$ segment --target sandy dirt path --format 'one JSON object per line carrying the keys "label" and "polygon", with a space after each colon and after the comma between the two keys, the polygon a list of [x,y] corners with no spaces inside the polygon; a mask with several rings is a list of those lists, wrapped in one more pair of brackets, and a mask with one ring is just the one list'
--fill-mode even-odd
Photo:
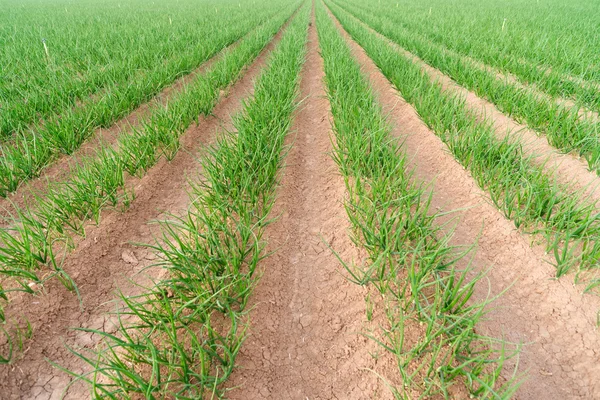
{"label": "sandy dirt path", "polygon": [[332,151],[329,106],[324,90],[322,58],[318,55],[318,41],[313,19],[310,29],[307,60],[302,73],[301,97],[305,99],[296,117],[289,139],[293,140],[273,213],[281,217],[267,229],[268,250],[277,252],[262,263],[262,275],[250,301],[255,306],[250,313],[250,336],[244,344],[237,361],[239,365],[227,385],[232,390],[225,395],[231,399],[383,399],[392,397],[371,369],[381,372],[390,367],[382,358],[377,361],[370,355],[380,351],[375,343],[356,333],[367,331],[365,297],[367,289],[345,280],[343,268],[324,242],[329,243],[346,261],[361,256],[348,237],[349,224],[342,202],[346,187],[336,165],[328,153]]}
{"label": "sandy dirt path", "polygon": [[[480,270],[489,269],[490,292],[494,296],[507,289],[506,293],[494,302],[487,319],[480,328],[485,333],[525,344],[520,359],[520,370],[528,375],[528,380],[521,386],[516,399],[547,399],[596,398],[600,396],[600,356],[599,352],[600,340],[596,325],[596,318],[600,305],[600,298],[581,294],[579,288],[573,286],[568,278],[560,280],[552,279],[555,272],[541,246],[530,246],[529,239],[518,232],[511,221],[506,219],[488,200],[485,192],[480,189],[466,170],[453,158],[444,144],[427,128],[411,105],[405,102],[363,50],[343,30],[336,21],[370,80],[394,127],[393,134],[402,141],[409,160],[409,166],[414,168],[416,181],[432,182],[432,208],[443,211],[460,210],[453,214],[455,229],[453,244],[462,245],[477,244],[473,265]],[[479,285],[477,296],[481,299],[488,297],[488,286]]]}
{"label": "sandy dirt path", "polygon": [[[68,291],[55,280],[49,282],[42,296],[22,295],[13,300],[6,311],[9,317],[18,315],[29,320],[34,328],[33,338],[25,343],[25,353],[16,355],[17,361],[10,365],[0,365],[0,399],[59,399],[70,379],[66,374],[52,367],[47,359],[76,371],[82,371],[82,363],[66,349],[65,344],[78,348],[92,348],[99,342],[97,335],[73,331],[78,327],[101,329],[111,333],[117,331],[114,321],[105,314],[114,310],[115,293],[118,289],[129,295],[140,291],[131,281],[145,281],[137,273],[154,262],[154,256],[144,248],[136,247],[131,243],[152,243],[153,237],[160,235],[160,226],[148,222],[164,217],[166,212],[177,214],[186,211],[188,204],[188,177],[195,178],[200,173],[198,159],[206,145],[212,142],[218,132],[231,127],[230,116],[241,108],[241,102],[252,94],[254,81],[267,61],[270,52],[280,40],[281,31],[247,69],[245,74],[228,92],[214,110],[214,116],[200,119],[199,123],[189,128],[181,139],[182,146],[172,163],[163,159],[141,179],[130,178],[128,182],[135,187],[136,198],[128,212],[107,211],[103,213],[101,225],[87,228],[87,237],[79,242],[75,251],[68,256],[64,268],[76,282],[82,295],[82,309],[74,293]],[[68,393],[67,399],[87,398],[89,389],[75,385]]]}

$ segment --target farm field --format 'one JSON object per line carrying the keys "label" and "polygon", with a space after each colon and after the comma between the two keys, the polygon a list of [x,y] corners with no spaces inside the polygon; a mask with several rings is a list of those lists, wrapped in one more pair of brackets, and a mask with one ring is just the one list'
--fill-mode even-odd
{"label": "farm field", "polygon": [[0,8],[0,399],[336,399],[600,399],[600,116],[600,16],[592,3],[552,0],[503,2],[386,0],[170,0],[164,3],[135,0],[6,0]]}

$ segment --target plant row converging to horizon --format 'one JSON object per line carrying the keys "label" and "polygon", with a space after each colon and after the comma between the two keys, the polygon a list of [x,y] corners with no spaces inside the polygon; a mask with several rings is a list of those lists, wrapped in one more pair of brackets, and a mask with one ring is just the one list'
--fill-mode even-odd
{"label": "plant row converging to horizon", "polygon": [[[473,289],[481,276],[468,279],[469,268],[462,270],[455,264],[467,255],[448,245],[449,236],[435,226],[436,215],[430,212],[427,191],[415,186],[405,164],[405,157],[400,148],[390,137],[391,128],[367,81],[336,28],[320,3],[317,9],[317,24],[325,67],[328,95],[331,105],[336,140],[334,157],[345,180],[348,194],[346,209],[354,230],[354,242],[368,251],[369,263],[361,268],[345,262],[345,266],[354,281],[360,285],[374,284],[387,303],[384,312],[390,324],[383,329],[382,339],[375,339],[397,358],[398,371],[402,378],[402,385],[392,389],[396,398],[410,399],[416,389],[422,398],[441,394],[447,398],[453,386],[464,384],[471,395],[481,398],[507,398],[517,389],[512,380],[503,384],[498,379],[507,357],[502,346],[493,339],[476,334],[474,327],[484,314],[484,303],[472,302]],[[417,343],[409,341],[406,330],[424,325],[422,336]]]}
{"label": "plant row converging to horizon", "polygon": [[[445,143],[456,159],[468,169],[479,185],[488,192],[491,200],[516,226],[528,233],[541,235],[549,252],[554,255],[558,277],[577,266],[581,272],[597,267],[600,259],[600,243],[596,240],[600,232],[600,216],[598,208],[581,194],[556,183],[550,171],[534,163],[531,157],[523,152],[521,143],[507,136],[503,139],[498,138],[490,121],[486,120],[481,121],[470,111],[462,97],[447,92],[412,60],[397,50],[394,46],[331,0],[331,10],[353,37],[364,49],[406,100],[413,105],[423,120]],[[599,282],[594,279],[586,283],[591,291]]]}
{"label": "plant row converging to horizon", "polygon": [[[241,116],[234,117],[236,132],[221,139],[203,160],[203,179],[193,187],[190,210],[186,216],[162,223],[164,236],[153,246],[169,276],[138,296],[122,298],[126,310],[119,313],[121,330],[114,335],[92,330],[106,339],[96,354],[75,353],[93,367],[93,371],[76,377],[89,382],[96,397],[111,397],[138,393],[150,398],[169,396],[192,398],[209,394],[220,395],[220,386],[233,371],[236,356],[245,336],[244,311],[253,282],[253,273],[262,255],[262,234],[269,217],[279,169],[284,158],[283,141],[290,126],[304,53],[309,7],[305,7],[289,27],[256,85],[253,100],[246,104]],[[359,284],[374,282],[383,295],[400,305],[403,323],[398,324],[397,306],[387,311],[392,327],[384,332],[386,343],[381,343],[397,356],[404,387],[419,388],[425,396],[437,393],[448,394],[448,388],[464,377],[469,392],[482,397],[508,396],[516,388],[511,381],[505,385],[496,383],[506,356],[495,341],[476,334],[472,328],[483,313],[484,304],[467,305],[477,279],[467,281],[467,273],[451,266],[458,254],[436,235],[426,201],[421,205],[422,190],[413,188],[404,172],[404,159],[387,137],[389,128],[359,71],[327,16],[322,5],[317,5],[317,20],[337,140],[335,158],[348,182],[349,200],[347,207],[350,218],[358,232],[357,242],[368,248],[373,264],[360,278],[354,268],[347,267]],[[429,322],[426,348],[421,344],[403,345],[403,326],[413,322]],[[425,368],[431,381],[423,386],[414,376]],[[422,352],[437,354],[439,364],[428,366]],[[363,135],[355,135],[356,126],[364,126]],[[394,388],[394,393],[399,396],[403,389]],[[401,271],[408,266],[408,278]],[[445,375],[437,377],[442,366]]]}
{"label": "plant row converging to horizon", "polygon": [[[200,25],[198,34],[203,40],[163,62],[156,62],[150,65],[147,70],[137,68],[133,65],[126,65],[134,75],[118,76],[125,81],[112,82],[102,93],[85,97],[79,105],[56,110],[56,114],[47,116],[42,121],[12,135],[3,140],[0,155],[0,195],[5,197],[16,190],[23,183],[38,176],[45,167],[61,155],[71,155],[100,127],[108,127],[160,92],[163,88],[174,82],[177,78],[190,72],[225,48],[237,41],[250,30],[282,10],[282,6],[276,3],[267,10],[261,2],[261,7],[254,8],[249,15],[236,7],[231,7],[231,20],[226,23],[220,17],[210,14]],[[104,78],[110,79],[110,71],[102,70]],[[9,115],[5,115],[4,121],[10,121]],[[58,93],[70,93],[61,90],[57,88]],[[11,112],[3,107],[4,114]],[[178,40],[186,36],[177,35]]]}
{"label": "plant row converging to horizon", "polygon": [[[429,203],[436,183],[420,182],[407,166],[407,155],[352,49],[360,47],[386,78],[395,95],[407,102],[485,193],[485,197],[533,243],[542,243],[553,259],[557,278],[575,270],[575,280],[591,292],[600,288],[600,207],[583,192],[556,180],[556,172],[539,163],[513,131],[504,136],[455,89],[445,87],[429,71],[439,72],[535,131],[568,157],[580,156],[595,174],[600,175],[600,86],[600,69],[578,45],[551,45],[564,53],[547,55],[531,42],[513,43],[530,28],[507,26],[484,28],[486,38],[501,29],[497,47],[486,47],[475,40],[479,28],[467,23],[464,32],[454,27],[465,15],[440,16],[448,6],[442,2],[406,7],[406,13],[389,11],[405,5],[399,0],[288,0],[216,3],[201,0],[196,6],[189,2],[173,13],[161,4],[155,11],[116,17],[108,5],[77,20],[78,4],[66,5],[64,16],[77,30],[64,32],[48,20],[20,37],[0,25],[0,39],[12,44],[0,52],[11,61],[0,75],[0,194],[11,206],[0,230],[0,329],[7,337],[0,349],[0,364],[10,364],[33,327],[11,333],[5,307],[14,295],[39,295],[39,286],[55,278],[78,295],[78,284],[62,267],[90,226],[100,224],[105,211],[125,212],[136,199],[135,181],[152,172],[162,158],[170,163],[179,154],[184,134],[201,118],[209,118],[228,91],[263,54],[267,62],[253,83],[253,91],[232,118],[233,131],[221,131],[213,143],[204,148],[190,183],[188,212],[159,222],[162,235],[147,246],[160,260],[149,269],[161,271],[135,295],[118,294],[117,333],[80,328],[102,338],[94,349],[68,348],[88,369],[83,372],[52,364],[90,387],[93,398],[189,399],[223,397],[247,333],[252,292],[259,279],[256,269],[266,256],[267,226],[277,218],[271,213],[285,164],[296,110],[302,103],[299,93],[310,29],[316,29],[332,126],[331,155],[347,188],[342,202],[351,225],[350,237],[366,256],[359,264],[336,255],[349,280],[368,289],[366,319],[376,313],[385,320],[375,331],[362,332],[395,359],[397,376],[382,378],[396,399],[453,397],[457,391],[476,398],[503,399],[512,397],[520,386],[519,346],[478,332],[491,300],[476,300],[475,289],[485,276],[470,264],[471,249],[451,246],[452,232]],[[28,191],[24,205],[13,204],[9,198],[63,156],[68,161],[89,140],[143,107],[147,107],[143,117],[117,134],[114,143],[100,142],[92,152],[70,163],[63,178],[52,180],[39,192]],[[121,39],[106,30],[110,23],[132,24]],[[82,33],[79,52],[58,44]],[[548,40],[557,38],[569,28],[560,25],[549,30]],[[480,14],[483,24],[496,24],[496,17]],[[48,33],[37,48],[31,43],[41,32]],[[89,33],[82,24],[95,20],[99,23]],[[17,73],[20,69],[32,71],[29,81]],[[600,40],[590,39],[589,48],[600,48]],[[378,309],[371,309],[371,298],[378,297]],[[573,54],[581,54],[581,59],[567,62]],[[531,15],[536,27],[544,21]],[[15,12],[16,23],[27,20]],[[31,51],[19,60],[18,52]]]}
{"label": "plant row converging to horizon", "polygon": [[[105,347],[92,356],[77,354],[93,367],[92,373],[77,376],[89,382],[96,397],[109,398],[138,394],[148,398],[195,399],[220,393],[219,385],[228,378],[234,368],[236,356],[245,336],[245,307],[255,281],[254,272],[259,261],[264,257],[262,237],[274,199],[274,192],[285,155],[284,140],[291,126],[292,114],[298,103],[297,99],[300,71],[304,61],[310,7],[306,1],[272,53],[267,66],[256,82],[252,99],[244,103],[243,111],[233,117],[235,131],[222,136],[202,161],[203,176],[190,193],[192,206],[186,216],[162,223],[164,236],[153,247],[163,260],[159,265],[167,271],[169,276],[135,297],[122,297],[127,309],[121,315],[120,328],[116,335],[93,331],[103,336]],[[124,315],[134,317],[134,323],[122,319]]]}
{"label": "plant row converging to horizon", "polygon": [[0,273],[11,277],[19,283],[19,287],[6,290],[21,290],[32,292],[28,282],[40,282],[42,278],[39,273],[41,267],[48,265],[53,269],[71,286],[70,278],[62,271],[60,261],[73,245],[73,236],[85,236],[85,228],[91,219],[98,225],[103,209],[119,207],[127,208],[135,196],[135,192],[127,186],[127,176],[142,176],[163,156],[170,160],[177,154],[180,145],[179,139],[191,123],[197,120],[198,115],[209,115],[217,103],[222,91],[242,75],[244,67],[254,59],[288,18],[294,5],[252,31],[232,48],[225,50],[211,66],[165,104],[154,108],[149,116],[139,126],[121,134],[115,147],[102,146],[95,155],[74,166],[72,176],[65,182],[53,182],[44,194],[36,197],[32,206],[22,209],[18,208],[10,227],[0,229],[0,262],[3,267]]}

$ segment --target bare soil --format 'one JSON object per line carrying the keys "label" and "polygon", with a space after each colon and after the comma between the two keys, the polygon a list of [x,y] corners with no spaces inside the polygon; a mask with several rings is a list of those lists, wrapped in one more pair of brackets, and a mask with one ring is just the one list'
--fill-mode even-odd
{"label": "bare soil", "polygon": [[[68,351],[65,345],[75,348],[92,348],[99,343],[99,336],[76,331],[72,328],[91,328],[113,333],[117,330],[114,319],[106,314],[116,309],[114,301],[118,291],[132,295],[141,289],[135,283],[148,282],[148,277],[137,275],[145,268],[153,264],[155,256],[145,248],[136,246],[135,243],[153,243],[153,238],[160,235],[160,226],[148,223],[166,217],[165,212],[177,214],[184,212],[189,204],[188,189],[188,177],[194,179],[201,173],[198,158],[219,131],[230,128],[230,116],[240,109],[242,101],[252,94],[254,80],[268,59],[268,55],[280,38],[280,32],[247,69],[243,78],[230,88],[213,112],[214,116],[200,119],[197,125],[190,127],[181,138],[182,147],[171,163],[163,159],[141,179],[129,178],[129,185],[135,187],[136,198],[127,212],[109,211],[103,213],[100,225],[86,229],[86,238],[78,242],[78,246],[66,259],[65,270],[76,282],[82,296],[81,305],[75,295],[55,280],[50,281],[39,296],[23,295],[15,296],[7,308],[8,317],[28,320],[33,326],[33,337],[25,343],[25,350],[16,356],[16,361],[9,365],[0,365],[0,399],[60,399],[71,378],[51,365],[48,360],[77,372],[89,370],[81,361]],[[88,398],[89,388],[75,385],[67,393],[66,399]],[[157,272],[149,269],[148,274]]]}
{"label": "bare soil", "polygon": [[370,80],[394,127],[393,134],[401,140],[415,173],[414,180],[421,182],[431,182],[432,208],[442,211],[457,210],[450,225],[447,218],[439,221],[445,228],[454,227],[453,245],[467,245],[477,243],[473,266],[480,271],[487,271],[489,287],[480,284],[476,295],[480,299],[501,295],[491,306],[486,320],[480,328],[482,332],[524,345],[519,361],[519,369],[528,376],[516,395],[517,399],[543,399],[596,398],[600,396],[600,368],[598,351],[600,340],[597,330],[597,313],[600,308],[600,299],[595,296],[581,294],[580,289],[572,285],[568,278],[560,280],[553,279],[555,271],[541,247],[530,245],[530,239],[518,232],[511,221],[506,219],[489,201],[485,192],[480,189],[467,171],[453,158],[444,144],[427,128],[411,105],[405,102],[365,53],[336,22]]}
{"label": "bare soil", "polygon": [[379,399],[393,398],[375,372],[387,376],[399,375],[385,355],[377,359],[373,356],[383,352],[375,343],[359,334],[373,330],[375,326],[367,322],[365,297],[369,290],[345,279],[345,272],[328,245],[335,249],[343,259],[360,261],[361,254],[349,238],[349,224],[342,202],[345,195],[345,185],[336,165],[328,153],[332,152],[329,105],[324,90],[322,58],[318,55],[318,40],[313,20],[309,33],[308,56],[302,73],[301,96],[304,100],[292,128],[295,133],[273,213],[281,217],[265,232],[269,251],[277,251],[261,265],[262,276],[250,301],[255,305],[250,314],[250,336],[244,344],[236,362],[239,366],[228,382],[231,391],[226,396],[231,399]]}

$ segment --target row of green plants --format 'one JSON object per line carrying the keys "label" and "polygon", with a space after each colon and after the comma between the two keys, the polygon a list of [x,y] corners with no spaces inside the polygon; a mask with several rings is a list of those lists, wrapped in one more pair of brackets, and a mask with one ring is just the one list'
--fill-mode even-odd
{"label": "row of green plants", "polygon": [[[10,141],[4,143],[0,152],[0,196],[6,196],[17,189],[23,182],[38,176],[43,169],[61,155],[70,155],[100,127],[108,127],[144,102],[149,100],[179,77],[190,72],[197,67],[265,21],[283,10],[275,3],[275,13],[265,7],[258,7],[253,11],[205,24],[201,42],[188,46],[195,49],[161,62],[157,62],[149,69],[145,70],[126,81],[113,83],[101,95],[88,97],[79,106],[69,108],[34,125],[28,130],[15,134]],[[220,26],[226,22],[227,27]]]}
{"label": "row of green plants", "polygon": [[[481,188],[488,192],[491,200],[517,227],[543,241],[549,253],[554,254],[557,276],[561,276],[573,268],[578,266],[578,274],[590,271],[598,266],[600,258],[600,243],[597,239],[600,232],[600,215],[595,205],[587,202],[583,193],[574,192],[568,187],[556,183],[552,176],[552,172],[537,164],[523,152],[521,144],[509,137],[500,140],[496,135],[492,124],[488,120],[480,121],[472,113],[462,97],[444,91],[439,83],[433,80],[422,68],[396,49],[391,43],[338,6],[332,1],[327,1],[329,8],[348,32],[365,50],[406,101],[413,105],[424,122],[448,147],[454,156],[471,174]],[[598,281],[586,276],[587,290],[597,287]]]}
{"label": "row of green plants", "polygon": [[[113,102],[113,107],[122,106],[135,95],[135,91],[124,97],[119,91],[134,89],[128,87],[139,85],[138,90],[156,90],[162,82],[190,72],[206,58],[210,51],[216,51],[242,34],[237,33],[251,22],[281,7],[282,3],[270,4],[245,1],[227,0],[216,5],[206,1],[196,2],[181,0],[176,8],[134,0],[126,2],[111,0],[98,4],[78,3],[65,4],[40,1],[17,2],[9,0],[0,5],[0,59],[3,67],[0,73],[0,138],[4,139],[14,133],[40,129],[44,124],[35,124],[40,120],[56,124],[59,116],[74,118],[70,109],[82,102],[92,103],[88,97],[110,99],[106,97],[117,93],[121,103]],[[213,12],[215,7],[221,10],[221,14]],[[133,84],[133,79],[145,82]]]}
{"label": "row of green plants", "polygon": [[[481,54],[481,45],[479,37],[475,47],[471,44],[467,46],[457,47],[457,43],[452,39],[458,32],[454,29],[446,35],[432,34],[432,24],[422,25],[406,19],[406,13],[385,13],[381,10],[375,14],[387,16],[395,25],[397,29],[401,29],[422,41],[428,42],[454,57],[462,57],[465,61],[478,67],[484,66],[492,73],[499,76],[504,75],[533,91],[538,95],[545,96],[559,103],[570,104],[566,99],[572,100],[583,111],[582,115],[591,114],[589,110],[598,111],[600,106],[600,97],[597,84],[592,83],[567,75],[563,75],[553,70],[528,61],[519,56],[510,56],[504,52],[499,52],[498,47],[486,45],[486,54]],[[380,7],[365,7],[364,3],[354,2],[354,6],[363,11],[373,11]],[[442,23],[446,24],[450,21],[444,19]]]}
{"label": "row of green plants", "polygon": [[[560,72],[563,68],[547,67],[540,67],[539,63],[527,59],[526,51],[536,46],[527,39],[540,40],[543,53],[552,53],[551,46],[557,45],[571,50],[577,54],[577,62],[582,62],[581,55],[582,51],[588,55],[586,68],[595,68],[592,53],[584,44],[582,36],[586,35],[583,27],[579,26],[576,32],[561,32],[557,43],[548,43],[548,25],[531,27],[527,25],[528,35],[523,37],[522,27],[511,17],[504,32],[501,31],[502,20],[497,15],[495,19],[496,23],[486,29],[481,26],[481,21],[468,21],[466,30],[462,19],[459,23],[453,14],[443,13],[437,8],[433,19],[424,14],[414,18],[403,10],[395,13],[386,13],[398,26],[402,26],[415,34],[419,34],[441,46],[471,57],[479,61],[516,76],[525,83],[533,84],[554,97],[570,98],[580,105],[597,111],[600,110],[600,95],[597,85],[586,83]],[[389,0],[382,5],[373,1],[369,5],[369,9],[387,10],[393,0]],[[556,9],[545,9],[543,18],[559,17],[564,20],[564,15],[560,15]],[[476,32],[469,32],[467,28],[474,28]],[[356,5],[366,5],[355,1]],[[596,38],[589,37],[599,44]],[[561,61],[553,60],[554,65]],[[543,54],[552,58],[552,54]],[[516,44],[518,48],[510,48]],[[567,14],[572,15],[572,9]],[[579,22],[583,20],[574,18]],[[465,10],[467,14],[471,10]]]}
{"label": "row of green plants", "polygon": [[371,6],[391,9],[399,3],[401,7],[394,12],[402,19],[402,24],[456,50],[498,65],[505,69],[521,70],[535,79],[541,76],[529,66],[535,66],[555,80],[567,79],[600,83],[600,69],[596,62],[596,55],[600,49],[600,18],[596,12],[594,4],[581,0],[576,0],[566,3],[559,0],[549,0],[537,2],[521,0],[499,3],[484,3],[473,0],[462,0],[457,5],[435,0],[425,3],[412,1],[384,0],[380,2],[371,1]]}
{"label": "row of green plants", "polygon": [[[383,297],[382,312],[387,318],[387,325],[383,326],[381,333],[365,333],[395,356],[402,381],[398,386],[388,383],[397,399],[433,398],[440,395],[450,399],[458,386],[478,398],[509,398],[518,386],[515,379],[503,380],[500,376],[510,355],[501,341],[477,333],[475,328],[485,313],[486,303],[473,300],[474,288],[483,276],[475,274],[473,280],[468,277],[472,271],[465,258],[469,251],[448,245],[452,233],[444,233],[436,222],[438,215],[430,209],[430,198],[426,190],[414,183],[399,143],[391,138],[391,127],[349,48],[320,2],[317,11],[317,26],[326,75],[325,80],[332,113],[335,136],[334,157],[345,180],[348,194],[345,205],[353,230],[353,241],[368,252],[367,264],[358,266],[342,262],[356,284],[374,286]],[[419,338],[415,340],[411,333],[418,332]],[[468,265],[461,269],[460,263]]]}
{"label": "row of green plants", "polygon": [[[31,207],[17,209],[8,227],[0,229],[0,276],[9,277],[12,288],[0,289],[0,295],[6,299],[8,291],[18,291],[33,292],[31,283],[43,284],[45,280],[57,277],[69,288],[76,289],[75,284],[61,268],[63,259],[72,248],[76,236],[85,236],[85,227],[91,222],[98,224],[103,210],[110,208],[124,211],[135,197],[134,189],[127,186],[128,176],[142,176],[163,157],[170,161],[177,154],[180,145],[179,138],[200,115],[209,116],[221,96],[221,92],[241,77],[245,67],[254,60],[299,6],[298,2],[289,4],[286,11],[252,31],[235,46],[224,51],[210,68],[169,100],[167,104],[156,107],[140,127],[123,133],[115,147],[101,147],[95,156],[84,160],[73,169],[73,176],[65,182],[53,182],[44,193],[35,198]],[[47,275],[48,266],[54,274]],[[0,312],[0,320],[5,317]]]}
{"label": "row of green plants", "polygon": [[248,299],[257,278],[255,271],[258,262],[265,257],[263,235],[274,200],[280,171],[287,152],[284,141],[292,123],[293,113],[298,104],[299,75],[304,61],[310,8],[306,2],[289,26],[256,83],[253,98],[245,103],[242,111],[233,117],[234,131],[225,133],[201,161],[203,176],[190,190],[190,207],[186,215],[162,222],[162,235],[152,247],[162,260],[155,267],[165,269],[166,278],[146,288],[137,296],[121,296],[125,308],[118,313],[120,328],[115,335],[95,330],[85,330],[100,335],[104,340],[92,353],[72,349],[92,370],[84,375],[71,372],[76,378],[89,384],[93,398],[194,399],[220,397],[225,391],[223,385],[233,371],[237,354],[244,340],[247,324],[245,312]]}
{"label": "row of green plants", "polygon": [[337,1],[336,5],[363,21],[378,32],[420,58],[428,64],[444,73],[461,85],[493,103],[503,112],[546,136],[551,145],[565,152],[575,151],[586,159],[590,169],[600,175],[600,123],[589,119],[579,117],[578,110],[559,104],[552,99],[538,94],[516,83],[497,77],[495,73],[466,59],[458,54],[450,51],[403,28],[395,21],[381,11],[377,13],[369,9],[361,8]]}

